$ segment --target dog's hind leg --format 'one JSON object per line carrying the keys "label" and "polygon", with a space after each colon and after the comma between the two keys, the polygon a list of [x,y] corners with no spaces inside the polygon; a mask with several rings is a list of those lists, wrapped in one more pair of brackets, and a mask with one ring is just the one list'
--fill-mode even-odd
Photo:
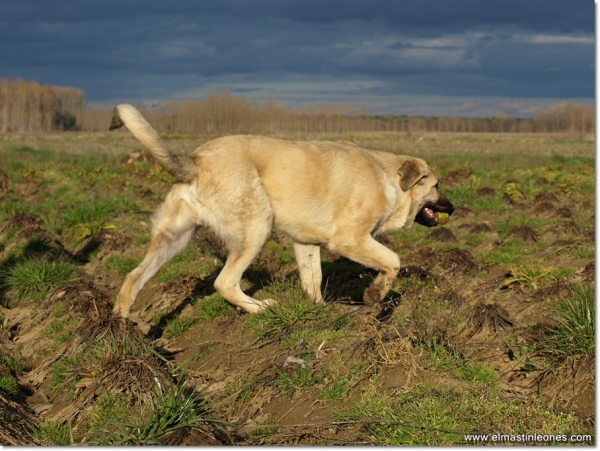
{"label": "dog's hind leg", "polygon": [[240,286],[240,281],[244,272],[261,250],[266,240],[270,233],[270,227],[265,227],[265,220],[261,218],[255,222],[244,224],[244,238],[236,243],[229,243],[229,251],[226,263],[215,281],[214,286],[221,296],[232,304],[244,310],[249,313],[257,313],[270,305],[274,301],[270,300],[261,301],[244,294]]}
{"label": "dog's hind leg", "polygon": [[322,280],[322,276],[320,256],[320,247],[317,245],[311,245],[294,243],[295,256],[298,266],[302,288],[308,296],[311,299],[317,303],[323,302],[322,294],[320,289]]}
{"label": "dog's hind leg", "polygon": [[[180,215],[169,221],[173,216],[167,214],[163,211],[155,227],[149,249],[144,259],[138,267],[128,274],[122,286],[113,309],[114,314],[127,318],[137,295],[146,283],[161,267],[186,248],[192,238],[196,225],[185,215]],[[170,210],[175,211],[185,208],[181,200]]]}

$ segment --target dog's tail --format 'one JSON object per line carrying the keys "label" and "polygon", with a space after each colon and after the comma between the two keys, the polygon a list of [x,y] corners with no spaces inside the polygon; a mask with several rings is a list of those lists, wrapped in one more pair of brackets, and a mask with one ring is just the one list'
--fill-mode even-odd
{"label": "dog's tail", "polygon": [[169,173],[175,177],[177,181],[185,182],[189,182],[193,180],[197,174],[197,168],[190,158],[186,157],[180,157],[173,155],[169,148],[156,131],[146,120],[136,108],[128,104],[120,104],[115,108],[114,113],[109,130],[117,129],[125,125],[134,136],[146,147],[161,166]]}

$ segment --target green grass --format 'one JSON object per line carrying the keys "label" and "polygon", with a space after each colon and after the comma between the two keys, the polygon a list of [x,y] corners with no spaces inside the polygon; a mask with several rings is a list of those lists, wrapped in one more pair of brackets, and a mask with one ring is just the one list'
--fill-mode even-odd
{"label": "green grass", "polygon": [[120,204],[116,199],[100,199],[71,206],[59,214],[62,221],[63,226],[68,227],[74,227],[82,225],[88,226],[94,228],[98,228],[104,225],[107,220],[119,210]]}
{"label": "green grass", "polygon": [[127,274],[137,267],[140,264],[141,260],[136,258],[126,257],[111,255],[104,260],[103,264],[106,269],[115,273],[121,276],[123,276]]}
{"label": "green grass", "polygon": [[453,376],[463,381],[481,383],[486,384],[493,389],[497,383],[497,375],[487,362],[481,362],[471,361],[463,358],[455,348],[449,348],[439,343],[434,339],[428,339],[423,344],[423,348],[428,351],[430,362],[433,368],[439,371],[448,371]]}
{"label": "green grass", "polygon": [[89,421],[87,434],[93,437],[99,434],[102,434],[102,430],[111,424],[117,423],[126,419],[128,412],[129,402],[123,393],[114,393],[107,391],[101,394],[97,399],[94,406],[87,414]]}
{"label": "green grass", "polygon": [[229,316],[236,313],[236,308],[224,299],[222,297],[219,293],[216,292],[199,300],[195,304],[198,310],[198,319],[204,321],[209,321],[221,316]]}
{"label": "green grass", "polygon": [[573,288],[572,295],[559,299],[555,306],[556,318],[558,326],[546,334],[546,345],[554,357],[560,361],[572,356],[581,356],[593,352],[595,348],[595,294],[593,289],[589,286],[580,285]]}
{"label": "green grass", "polygon": [[0,355],[0,365],[4,366],[17,373],[23,372],[26,368],[26,367],[22,362],[11,357],[10,356],[6,356]]}
{"label": "green grass", "polygon": [[4,279],[4,285],[16,298],[17,302],[23,298],[28,297],[34,302],[39,302],[47,295],[50,290],[66,283],[74,281],[78,279],[75,269],[75,265],[64,259],[53,260],[43,259],[26,259],[7,269]]}
{"label": "green grass", "polygon": [[18,392],[19,388],[16,378],[11,375],[2,375],[0,378],[0,391],[9,394],[14,394]]}
{"label": "green grass", "polygon": [[55,321],[51,323],[42,330],[41,334],[52,338],[53,342],[50,348],[51,351],[55,351],[63,344],[67,342],[71,337],[76,324],[75,318],[71,317],[66,317],[66,318]]}
{"label": "green grass", "polygon": [[50,376],[49,383],[50,388],[53,393],[56,393],[63,388],[70,390],[74,388],[76,384],[82,377],[78,374],[79,370],[82,367],[83,359],[82,355],[73,355],[69,356],[66,356],[58,360],[50,367],[49,376]]}
{"label": "green grass", "polygon": [[38,441],[45,446],[67,446],[71,445],[70,434],[68,426],[64,424],[51,423],[49,422],[41,425],[33,429],[30,435],[34,439]]}
{"label": "green grass", "polygon": [[336,378],[332,384],[322,390],[317,397],[317,399],[325,401],[330,400],[337,401],[341,401],[349,395],[350,391],[350,383],[351,379],[348,377],[340,377]]}
{"label": "green grass", "polygon": [[164,266],[160,269],[156,276],[156,280],[160,283],[164,283],[176,279],[183,274],[189,273],[190,271],[198,272],[202,270],[195,265],[190,265],[190,263],[195,262],[197,256],[192,248],[189,247],[176,256]]}
{"label": "green grass", "polygon": [[187,384],[183,383],[175,387],[163,387],[160,394],[156,399],[152,406],[145,406],[138,414],[131,417],[129,421],[120,420],[113,418],[104,423],[103,427],[97,427],[95,434],[89,438],[92,443],[103,446],[140,446],[161,445],[160,440],[172,433],[183,428],[202,429],[203,425],[210,422],[220,422],[210,415],[208,405],[193,391],[185,389]]}
{"label": "green grass", "polygon": [[520,238],[502,240],[493,251],[487,252],[481,256],[487,264],[491,265],[504,264],[518,265],[522,266],[531,265],[535,259],[535,255],[547,245],[544,243],[534,243],[530,244],[526,243]]}
{"label": "green grass", "polygon": [[270,295],[277,301],[274,305],[248,318],[246,326],[256,332],[259,338],[266,338],[285,330],[294,325],[300,325],[315,318],[324,305],[317,305],[307,299],[302,292],[299,285],[286,282],[273,283],[266,291]]}
{"label": "green grass", "polygon": [[275,253],[279,261],[279,264],[282,266],[289,263],[294,260],[294,250],[283,246],[277,242],[273,240],[269,240],[264,247],[264,251],[269,251]]}
{"label": "green grass", "polygon": [[337,420],[355,421],[367,428],[373,444],[388,446],[445,446],[465,444],[464,434],[531,434],[533,430],[537,434],[561,434],[582,433],[582,427],[574,415],[553,412],[540,403],[527,406],[520,400],[502,397],[493,391],[482,389],[462,391],[455,389],[431,387],[420,387],[394,397],[368,392],[363,400],[337,414]]}
{"label": "green grass", "polygon": [[76,243],[92,234],[92,231],[109,228],[114,228],[114,224],[109,223],[110,219],[119,214],[140,211],[139,206],[133,201],[127,198],[102,198],[89,201],[82,201],[68,206],[64,209],[59,211],[58,214],[62,227],[68,230],[68,237]]}
{"label": "green grass", "polygon": [[192,317],[188,316],[186,317],[179,317],[168,320],[166,325],[164,329],[164,334],[166,338],[170,338],[179,336],[186,331],[192,328],[194,324],[199,321],[197,317]]}
{"label": "green grass", "polygon": [[292,348],[299,344],[309,349],[317,349],[319,345],[325,342],[330,342],[345,337],[348,333],[347,329],[350,322],[336,329],[324,328],[317,323],[313,324],[306,324],[303,328],[292,331],[289,336],[285,337],[281,342],[279,347],[282,349]]}
{"label": "green grass", "polygon": [[287,372],[279,370],[276,371],[277,378],[276,383],[283,391],[285,393],[291,398],[297,390],[312,387],[319,383],[323,379],[324,375],[312,370],[309,364],[306,362],[303,364],[298,365],[293,372]]}

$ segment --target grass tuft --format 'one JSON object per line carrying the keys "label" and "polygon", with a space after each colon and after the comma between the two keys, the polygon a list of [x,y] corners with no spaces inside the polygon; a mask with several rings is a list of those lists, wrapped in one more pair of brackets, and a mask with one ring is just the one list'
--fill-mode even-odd
{"label": "grass tuft", "polygon": [[33,429],[30,435],[33,439],[38,441],[45,446],[69,446],[71,443],[69,430],[67,425],[63,425],[54,423],[45,423]]}
{"label": "grass tuft", "polygon": [[187,389],[185,382],[175,387],[164,389],[150,408],[149,412],[143,409],[139,416],[131,423],[125,423],[119,420],[109,422],[102,427],[98,429],[90,441],[96,444],[106,446],[138,446],[161,445],[160,441],[172,433],[183,428],[189,428],[202,430],[202,426],[208,423],[221,421],[209,415],[209,410],[205,401],[201,400],[195,392]]}
{"label": "grass tuft", "polygon": [[278,299],[278,302],[263,311],[251,316],[246,323],[247,327],[255,331],[260,338],[266,338],[287,329],[296,324],[302,323],[314,319],[317,315],[322,305],[317,305],[307,299],[302,292],[298,284],[292,284],[288,282],[276,282],[268,289],[273,291],[274,297]]}
{"label": "grass tuft", "polygon": [[2,375],[0,378],[0,391],[9,394],[14,394],[18,392],[19,388],[16,378],[10,375]]}
{"label": "grass tuft", "polygon": [[595,293],[590,286],[579,285],[574,287],[572,295],[560,299],[555,308],[557,316],[558,327],[546,333],[546,344],[552,355],[561,360],[571,356],[581,356],[593,352],[595,348]]}
{"label": "grass tuft", "polygon": [[220,294],[215,292],[215,293],[202,299],[196,304],[199,311],[198,314],[198,319],[204,321],[209,321],[221,316],[229,316],[236,313],[236,308],[224,299]]}
{"label": "grass tuft", "polygon": [[18,302],[24,297],[30,297],[33,302],[39,302],[47,295],[50,290],[59,286],[65,283],[72,282],[78,279],[75,274],[75,265],[64,259],[53,260],[41,259],[26,259],[16,264],[11,268],[7,270],[4,279],[4,286],[15,295]]}

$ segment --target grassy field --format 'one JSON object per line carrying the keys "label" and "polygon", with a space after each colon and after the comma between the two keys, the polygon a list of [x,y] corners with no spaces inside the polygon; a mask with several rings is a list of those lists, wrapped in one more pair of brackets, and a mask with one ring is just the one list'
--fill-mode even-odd
{"label": "grassy field", "polygon": [[[255,297],[277,299],[280,303],[255,316],[239,313],[216,293],[212,284],[224,262],[224,249],[210,231],[199,228],[190,247],[171,261],[144,287],[133,308],[135,321],[124,323],[109,313],[124,276],[142,260],[150,241],[151,215],[174,182],[126,131],[107,134],[0,135],[0,411],[0,444],[203,445],[217,444],[266,445],[428,445],[495,444],[491,436],[504,434],[503,444],[593,444],[595,419],[595,203],[594,142],[591,136],[504,134],[372,134],[283,137],[293,139],[348,140],[365,147],[424,157],[440,175],[440,188],[458,209],[446,226],[429,229],[419,226],[377,238],[400,255],[402,268],[386,301],[386,316],[376,319],[361,305],[362,294],[375,272],[323,250],[325,305],[311,305],[301,294],[290,239],[275,232],[242,281],[243,288]],[[176,153],[184,154],[216,136],[165,136]],[[538,441],[525,437],[521,434],[540,434]]]}

